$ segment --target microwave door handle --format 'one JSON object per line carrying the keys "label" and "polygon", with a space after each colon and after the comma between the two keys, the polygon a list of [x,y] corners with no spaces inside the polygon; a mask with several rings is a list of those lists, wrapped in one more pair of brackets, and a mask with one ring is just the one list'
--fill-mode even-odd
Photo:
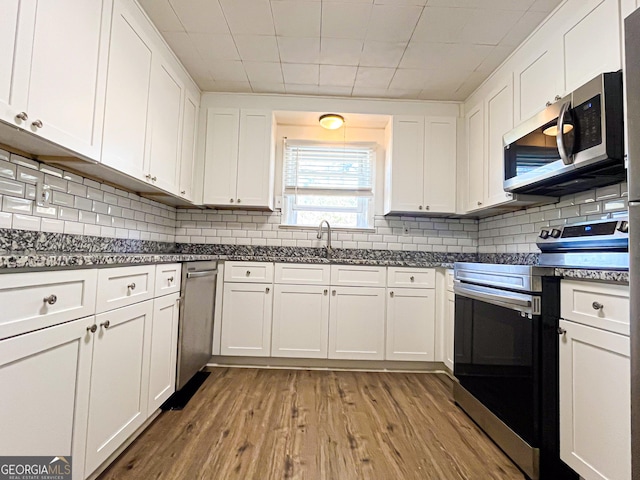
{"label": "microwave door handle", "polygon": [[565,116],[570,107],[570,102],[565,102],[562,106],[559,114],[557,127],[558,127],[556,138],[558,151],[564,165],[571,165],[573,162],[573,155],[568,154],[564,143],[564,136]]}

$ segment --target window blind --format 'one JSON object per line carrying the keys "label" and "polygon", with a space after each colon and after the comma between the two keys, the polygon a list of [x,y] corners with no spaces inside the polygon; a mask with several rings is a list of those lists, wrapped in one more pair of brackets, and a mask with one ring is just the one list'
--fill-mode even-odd
{"label": "window blind", "polygon": [[358,192],[371,194],[373,190],[373,171],[375,159],[375,144],[331,144],[286,140],[285,145],[283,172],[283,182],[285,193],[295,193],[301,190],[310,191],[335,191],[335,193]]}

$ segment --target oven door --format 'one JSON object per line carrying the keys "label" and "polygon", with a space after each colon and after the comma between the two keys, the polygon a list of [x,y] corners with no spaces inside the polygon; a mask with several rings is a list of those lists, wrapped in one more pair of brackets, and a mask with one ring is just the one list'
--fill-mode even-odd
{"label": "oven door", "polygon": [[529,295],[503,291],[490,288],[456,284],[454,350],[454,373],[462,386],[531,446],[538,447],[540,438],[539,423],[540,388],[539,347],[541,331],[541,317],[536,310],[540,298]]}

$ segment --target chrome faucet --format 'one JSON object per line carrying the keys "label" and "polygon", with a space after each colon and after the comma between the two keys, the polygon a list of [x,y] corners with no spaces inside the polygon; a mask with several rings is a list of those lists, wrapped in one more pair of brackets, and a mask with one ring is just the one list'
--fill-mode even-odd
{"label": "chrome faucet", "polygon": [[323,229],[323,225],[326,224],[327,230],[327,243],[326,247],[327,255],[328,257],[330,255],[332,250],[331,243],[331,228],[329,222],[326,220],[322,220],[318,228],[317,239],[322,239]]}

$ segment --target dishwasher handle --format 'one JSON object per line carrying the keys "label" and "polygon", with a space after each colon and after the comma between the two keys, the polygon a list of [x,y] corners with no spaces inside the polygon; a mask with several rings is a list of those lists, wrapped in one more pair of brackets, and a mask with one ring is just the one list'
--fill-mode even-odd
{"label": "dishwasher handle", "polygon": [[194,278],[199,278],[213,276],[217,274],[218,270],[216,269],[214,270],[208,270],[192,272],[187,272],[187,276],[186,274],[187,279]]}

